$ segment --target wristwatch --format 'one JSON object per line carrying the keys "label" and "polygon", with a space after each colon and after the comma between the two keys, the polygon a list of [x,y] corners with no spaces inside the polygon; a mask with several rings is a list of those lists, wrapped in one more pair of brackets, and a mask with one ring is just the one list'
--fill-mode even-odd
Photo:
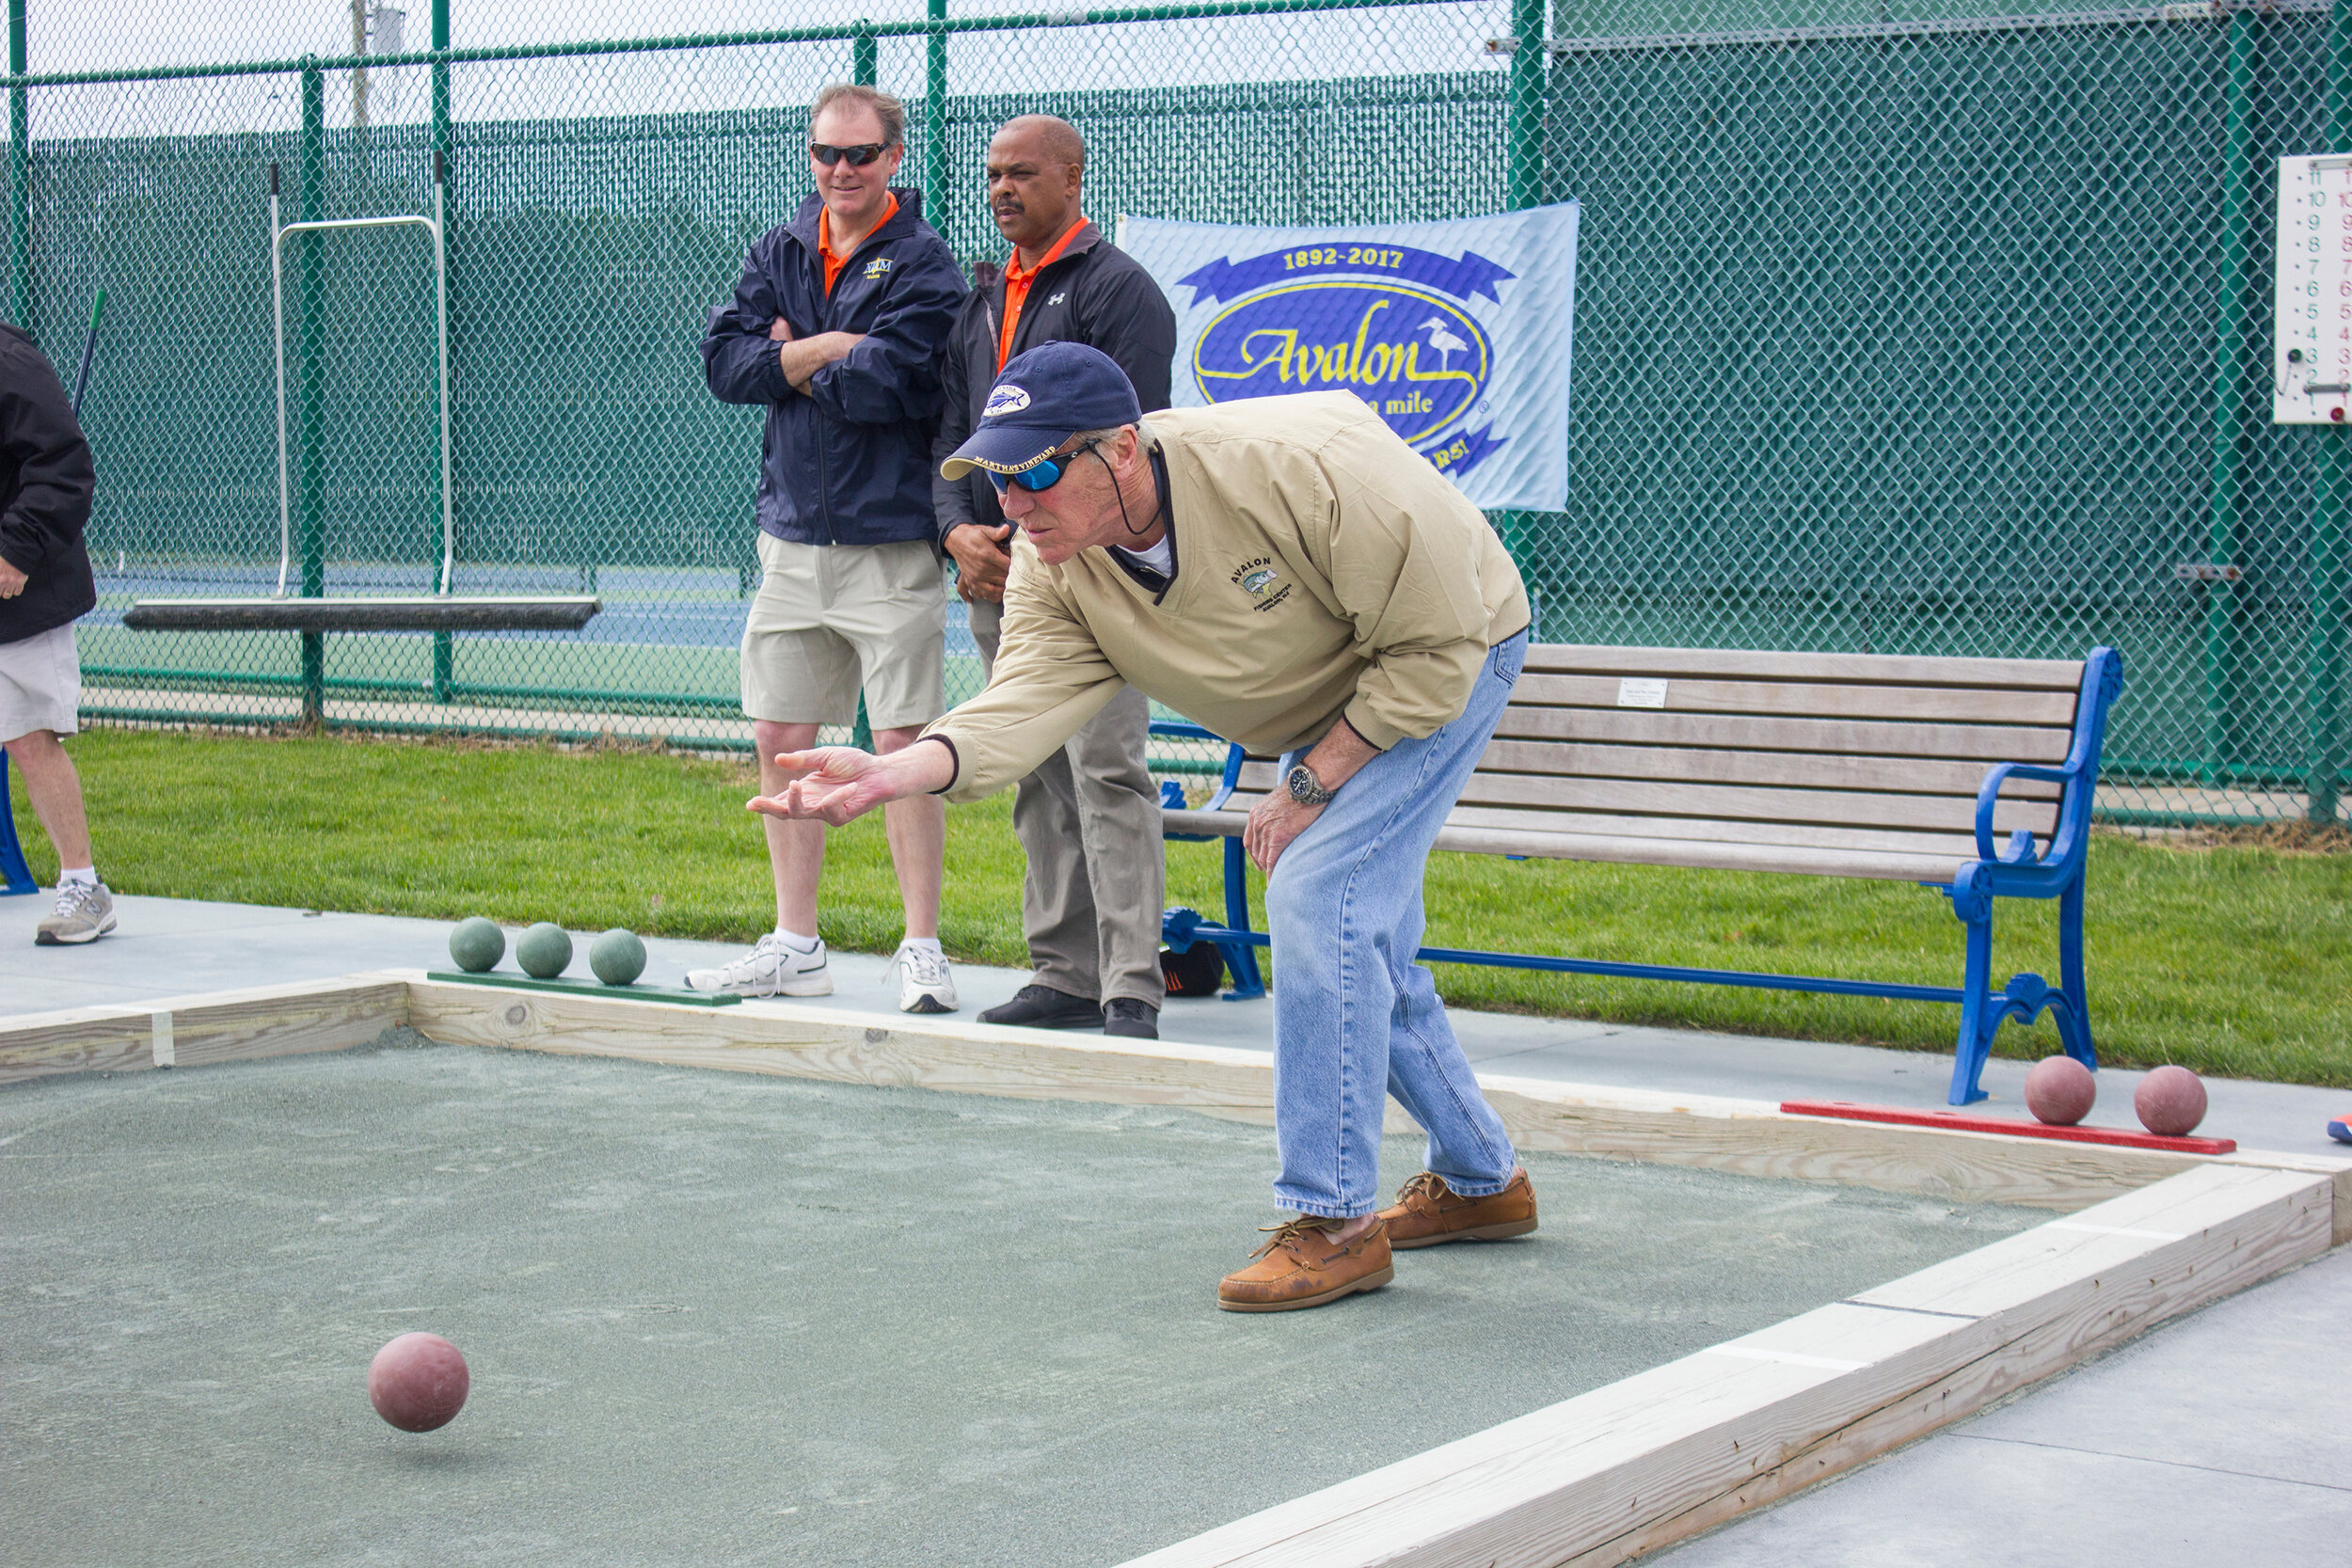
{"label": "wristwatch", "polygon": [[1285,776],[1285,784],[1292,799],[1302,805],[1320,806],[1328,802],[1333,797],[1332,791],[1325,786],[1309,765],[1302,762],[1294,766]]}

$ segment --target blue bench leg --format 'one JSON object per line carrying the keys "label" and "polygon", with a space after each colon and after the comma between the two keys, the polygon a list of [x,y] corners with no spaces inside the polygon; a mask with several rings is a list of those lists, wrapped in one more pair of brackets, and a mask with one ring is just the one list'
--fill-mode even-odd
{"label": "blue bench leg", "polygon": [[1954,913],[1965,927],[1966,938],[1962,1009],[1948,1103],[1962,1107],[1989,1098],[1979,1083],[1989,1052],[1990,1040],[2005,1015],[1990,988],[1993,896],[1978,876],[1964,873],[1948,891]]}
{"label": "blue bench leg", "polygon": [[2095,1072],[2098,1063],[2090,1025],[2083,950],[2084,879],[2080,876],[2060,895],[2059,912],[2060,976],[2063,999],[2053,1009],[2066,1052]]}
{"label": "blue bench leg", "polygon": [[6,753],[0,751],[0,896],[31,895],[40,891],[24,856],[14,824],[8,780],[8,766]]}
{"label": "blue bench leg", "polygon": [[[1227,928],[1237,931],[1251,930],[1248,894],[1247,863],[1242,840],[1235,835],[1224,839],[1224,879]],[[1265,992],[1253,943],[1218,943],[1233,983],[1224,999],[1248,1000],[1263,997]]]}
{"label": "blue bench leg", "polygon": [[2083,881],[2079,877],[2060,893],[2060,986],[2052,989],[2039,974],[2018,973],[1996,993],[1990,985],[1993,895],[1980,867],[1973,867],[1947,889],[1955,914],[1966,927],[1967,942],[1961,1018],[1948,1103],[1961,1107],[1988,1098],[1979,1083],[1994,1034],[2010,1018],[2028,1025],[2045,1010],[2052,1014],[2067,1053],[2095,1071],[2097,1061],[2090,1031],[2083,963]]}

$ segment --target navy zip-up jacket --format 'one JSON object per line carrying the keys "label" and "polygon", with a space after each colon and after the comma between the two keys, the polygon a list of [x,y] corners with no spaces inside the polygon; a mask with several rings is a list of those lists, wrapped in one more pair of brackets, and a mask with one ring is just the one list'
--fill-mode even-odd
{"label": "navy zip-up jacket", "polygon": [[[943,238],[921,219],[921,193],[894,187],[898,211],[856,248],[827,296],[818,234],[821,198],[811,194],[791,221],[770,231],[752,246],[729,307],[714,311],[701,349],[709,390],[723,402],[768,404],[755,515],[760,529],[786,541],[815,545],[867,545],[935,538],[929,452],[942,397],[936,361],[965,292],[960,270]],[[804,396],[784,378],[769,325],[781,314],[798,338],[835,330],[865,335],[848,356],[816,372]]]}

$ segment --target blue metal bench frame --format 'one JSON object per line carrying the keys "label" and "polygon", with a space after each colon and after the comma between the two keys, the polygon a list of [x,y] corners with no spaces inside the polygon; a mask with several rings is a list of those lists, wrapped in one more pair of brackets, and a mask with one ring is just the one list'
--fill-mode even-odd
{"label": "blue metal bench frame", "polygon": [[[2084,887],[2092,808],[2107,715],[2123,680],[2121,657],[2101,646],[2087,656],[2068,755],[2059,767],[2000,762],[1989,769],[1978,796],[1975,829],[1979,860],[1961,865],[1950,882],[1920,882],[1947,897],[1967,936],[1962,986],[1942,987],[1618,962],[1423,946],[1418,958],[1430,961],[1953,1004],[1962,1006],[1948,1103],[1963,1106],[1988,1098],[1979,1082],[1995,1033],[2010,1019],[2029,1025],[2045,1011],[2052,1013],[2066,1053],[2095,1070],[2098,1064],[2089,1020],[2083,950]],[[1251,999],[1265,994],[1254,950],[1271,940],[1250,927],[1245,854],[1238,836],[1226,836],[1224,851],[1225,924],[1214,926],[1190,909],[1168,910],[1163,919],[1163,940],[1176,952],[1205,940],[1220,948],[1234,980],[1228,999]],[[2001,897],[2059,900],[2059,981],[2055,987],[2038,974],[2019,973],[1996,991],[1990,984],[1994,903]],[[2032,835],[2020,829],[2006,847],[1994,845],[1993,817],[2003,785],[2013,777],[2062,785],[2057,823],[2046,849],[2037,854]],[[1245,752],[1234,745],[1207,809],[1221,809],[1238,784]],[[1195,724],[1153,723],[1154,734],[1220,739]],[[1168,838],[1202,843],[1205,835],[1170,832]]]}
{"label": "blue metal bench frame", "polygon": [[38,892],[39,888],[29,870],[14,824],[9,784],[8,761],[5,752],[0,751],[0,896],[30,895]]}

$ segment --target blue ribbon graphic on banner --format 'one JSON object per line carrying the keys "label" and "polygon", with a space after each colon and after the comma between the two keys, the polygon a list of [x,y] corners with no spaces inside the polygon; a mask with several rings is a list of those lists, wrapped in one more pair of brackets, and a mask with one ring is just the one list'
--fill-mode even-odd
{"label": "blue ribbon graphic on banner", "polygon": [[1249,258],[1238,262],[1221,258],[1177,280],[1196,290],[1194,305],[1202,305],[1288,278],[1338,273],[1377,276],[1422,284],[1465,300],[1482,294],[1499,303],[1498,282],[1514,278],[1518,274],[1469,250],[1456,259],[1435,252],[1400,246],[1351,243],[1296,247]]}
{"label": "blue ribbon graphic on banner", "polygon": [[1442,472],[1457,479],[1477,466],[1505,444],[1510,437],[1492,437],[1490,424],[1457,437],[1445,445],[1423,454]]}

